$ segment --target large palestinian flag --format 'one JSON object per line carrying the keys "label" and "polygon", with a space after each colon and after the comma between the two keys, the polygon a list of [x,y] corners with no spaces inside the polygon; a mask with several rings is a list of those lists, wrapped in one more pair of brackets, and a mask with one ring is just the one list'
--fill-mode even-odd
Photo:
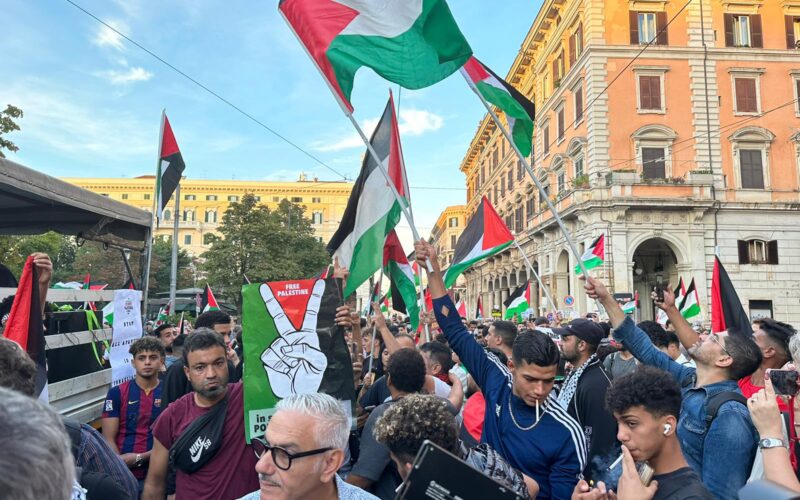
{"label": "large palestinian flag", "polygon": [[[159,220],[162,218],[164,208],[166,207],[181,179],[185,166],[183,159],[166,114],[162,113],[162,132],[159,161],[156,178],[156,194],[157,200],[156,215]],[[176,219],[179,214],[175,214]]]}
{"label": "large palestinian flag", "polygon": [[[372,276],[382,265],[384,244],[388,235],[399,221],[402,209],[372,155],[367,152],[360,173],[354,185],[339,227],[327,246],[328,251],[339,260],[339,264],[351,271],[344,292],[346,298]],[[411,201],[407,182],[393,100],[391,93],[384,112],[371,138],[371,144],[384,165],[388,166],[388,174],[406,206]]]}
{"label": "large palestinian flag", "polygon": [[498,76],[474,57],[471,57],[460,70],[471,86],[487,101],[496,106],[505,114],[513,141],[522,155],[526,157],[530,155],[532,148],[532,141],[535,116],[535,105],[507,82]]}
{"label": "large palestinian flag", "polygon": [[392,306],[394,310],[408,315],[412,327],[415,331],[419,322],[419,305],[413,271],[395,231],[393,229],[387,237],[384,248],[383,261],[384,274],[390,279],[391,284],[390,291],[392,302]]}
{"label": "large palestinian flag", "polygon": [[515,315],[522,319],[524,313],[531,308],[531,289],[530,282],[526,282],[515,290],[503,304],[506,308],[505,319],[513,318]]}
{"label": "large palestinian flag", "polygon": [[435,84],[459,69],[472,54],[472,50],[459,29],[445,0],[404,0],[384,1],[342,0],[281,0],[278,5],[280,11],[321,72],[340,101],[352,112],[351,95],[355,73],[363,66],[371,68],[385,79],[410,89],[418,89]]}
{"label": "large palestinian flag", "polygon": [[[603,264],[605,251],[604,248],[604,234],[601,234],[590,246],[581,257],[581,259],[587,271],[596,268]],[[578,264],[575,268],[576,274],[582,274],[582,269]]]}
{"label": "large palestinian flag", "polygon": [[201,296],[200,311],[202,313],[209,311],[216,311],[221,310],[214,295],[209,285],[207,283]]}
{"label": "large palestinian flag", "polygon": [[684,296],[679,303],[679,309],[682,315],[685,319],[690,320],[700,315],[701,311],[699,297],[698,293],[696,289],[694,280],[693,278]]}
{"label": "large palestinian flag", "polygon": [[494,209],[488,199],[484,196],[477,210],[458,240],[454,251],[453,264],[445,271],[444,280],[446,288],[452,287],[460,274],[477,262],[502,251],[513,243],[514,237]]}
{"label": "large palestinian flag", "polygon": [[731,281],[719,258],[715,256],[711,290],[711,325],[712,333],[722,332],[731,329],[735,329],[745,334],[752,335],[751,321],[746,313]]}

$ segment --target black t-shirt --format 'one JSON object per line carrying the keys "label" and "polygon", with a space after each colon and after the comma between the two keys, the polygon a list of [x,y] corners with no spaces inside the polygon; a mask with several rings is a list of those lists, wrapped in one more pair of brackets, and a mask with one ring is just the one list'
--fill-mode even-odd
{"label": "black t-shirt", "polygon": [[714,500],[713,496],[705,487],[699,477],[691,468],[688,466],[669,473],[654,476],[652,479],[658,482],[658,489],[653,500]]}
{"label": "black t-shirt", "polygon": [[382,376],[375,381],[365,393],[362,397],[359,403],[364,409],[371,407],[376,407],[382,404],[392,396],[388,387],[386,376]]}

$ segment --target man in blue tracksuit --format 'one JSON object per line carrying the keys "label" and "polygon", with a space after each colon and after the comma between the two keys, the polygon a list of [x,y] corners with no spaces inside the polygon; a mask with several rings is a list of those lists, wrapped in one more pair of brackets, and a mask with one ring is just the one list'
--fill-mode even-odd
{"label": "man in blue tracksuit", "polygon": [[428,242],[420,241],[415,244],[416,254],[421,269],[426,268],[426,259],[430,260],[434,272],[428,272],[428,280],[436,318],[450,345],[481,389],[486,401],[485,421],[481,441],[487,443],[515,467],[538,483],[539,491],[537,499],[569,499],[584,467],[587,453],[584,434],[580,426],[558,402],[552,390],[559,360],[559,349],[546,334],[539,332],[523,332],[514,343],[508,369],[494,355],[487,353],[467,330],[445,288],[435,249]]}

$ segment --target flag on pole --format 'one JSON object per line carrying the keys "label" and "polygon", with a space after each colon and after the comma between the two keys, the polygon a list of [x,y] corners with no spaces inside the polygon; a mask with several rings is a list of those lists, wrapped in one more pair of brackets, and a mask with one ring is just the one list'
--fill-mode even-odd
{"label": "flag on pole", "polygon": [[459,69],[472,54],[472,50],[457,25],[445,0],[415,0],[384,2],[356,0],[280,0],[279,10],[322,74],[339,100],[352,113],[353,107],[350,102],[355,74],[363,66],[369,67],[385,79],[409,89],[419,89],[435,84]]}
{"label": "flag on pole", "polygon": [[325,267],[318,272],[312,277],[315,279],[326,279],[331,276],[332,276],[331,265],[326,265]]}
{"label": "flag on pole", "polygon": [[17,343],[30,357],[36,363],[35,386],[35,395],[46,402],[47,398],[47,378],[44,330],[42,319],[42,308],[38,285],[37,273],[32,256],[29,256],[24,265],[14,300],[3,331],[3,336]]}
{"label": "flag on pole", "polygon": [[531,307],[531,289],[530,282],[526,282],[516,289],[503,304],[506,308],[505,319],[509,319],[517,315],[522,318],[524,312],[528,311]]}
{"label": "flag on pole", "polygon": [[416,329],[419,322],[419,310],[417,290],[414,279],[412,268],[404,252],[396,233],[393,229],[387,237],[384,248],[383,265],[384,273],[390,280],[390,291],[393,309],[409,316],[412,329]]}
{"label": "flag on pole", "polygon": [[467,312],[466,305],[464,301],[465,300],[459,300],[456,304],[456,309],[458,313],[461,318],[466,318],[467,316]]}
{"label": "flag on pole", "polygon": [[102,322],[109,325],[109,326],[113,325],[114,309],[114,301],[107,303],[107,305],[103,307],[102,312]]}
{"label": "flag on pole", "polygon": [[[327,245],[330,254],[338,259],[340,265],[349,269],[350,273],[343,293],[346,298],[372,276],[382,265],[383,249],[386,238],[399,221],[402,209],[371,154],[366,153],[360,173],[354,185],[339,227]],[[391,93],[382,117],[373,134],[370,142],[384,165],[388,167],[388,174],[406,206],[410,203],[410,193],[406,177],[393,99]]]}
{"label": "flag on pole", "polygon": [[683,317],[688,321],[700,315],[701,313],[699,295],[696,289],[695,281],[693,278],[684,296],[679,304],[679,309]]}
{"label": "flag on pole", "polygon": [[[587,271],[596,268],[603,264],[605,251],[604,246],[604,234],[601,234],[590,246],[581,257],[581,259]],[[576,266],[575,269],[576,274],[581,274],[582,270],[580,266]]]}
{"label": "flag on pole", "polygon": [[[676,307],[679,307],[682,301],[685,296],[686,290],[682,277],[678,279],[679,281],[678,285],[674,291],[675,303]],[[666,327],[668,319],[667,313],[662,309],[658,309],[656,317],[656,322],[660,324],[662,327]]]}
{"label": "flag on pole", "polygon": [[168,302],[164,307],[160,308],[155,322],[155,326],[159,326],[168,322],[168,318],[172,313],[172,303]]}
{"label": "flag on pole", "polygon": [[730,279],[719,258],[715,256],[711,290],[711,325],[712,333],[722,332],[732,328],[751,336],[752,332],[751,321],[744,310],[742,304]]}
{"label": "flag on pole", "polygon": [[[176,188],[182,177],[185,166],[183,159],[166,114],[162,114],[162,134],[159,160],[156,178],[156,193],[157,201],[156,216],[159,221],[162,218],[163,212],[171,198]],[[179,214],[175,214],[176,219]]]}
{"label": "flag on pole", "polygon": [[636,309],[638,305],[639,296],[638,291],[634,293],[634,299],[622,305],[622,309],[625,314],[634,314]]}
{"label": "flag on pole", "polygon": [[129,277],[122,287],[124,289],[129,289],[134,290],[136,289],[136,285],[134,279],[131,277]]}
{"label": "flag on pole", "polygon": [[482,301],[480,294],[477,299],[476,310],[475,318],[478,319],[483,319],[484,315]]}
{"label": "flag on pole", "polygon": [[208,311],[216,311],[221,310],[214,295],[209,285],[207,283],[201,297],[200,310],[202,314]]}
{"label": "flag on pole", "polygon": [[532,149],[532,142],[535,114],[535,105],[511,85],[497,75],[473,56],[465,64],[461,69],[462,74],[483,97],[488,102],[496,106],[505,114],[513,141],[523,156],[530,156]]}
{"label": "flag on pole", "polygon": [[475,213],[460,236],[455,247],[452,265],[446,271],[444,277],[445,286],[449,288],[453,286],[460,274],[477,262],[502,251],[513,243],[514,238],[510,231],[484,195]]}

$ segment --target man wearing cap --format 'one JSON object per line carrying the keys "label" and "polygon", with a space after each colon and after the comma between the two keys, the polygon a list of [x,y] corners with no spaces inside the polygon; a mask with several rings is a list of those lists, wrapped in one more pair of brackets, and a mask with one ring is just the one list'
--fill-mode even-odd
{"label": "man wearing cap", "polygon": [[587,480],[597,475],[605,465],[603,458],[619,454],[619,445],[616,439],[617,425],[613,415],[605,408],[605,395],[612,382],[596,356],[596,351],[605,335],[603,328],[590,319],[581,318],[573,320],[566,328],[553,328],[553,332],[560,335],[562,339],[561,346],[563,357],[573,365],[573,370],[564,382],[557,400],[565,407],[570,415],[579,422],[585,434],[589,455],[584,473]]}

